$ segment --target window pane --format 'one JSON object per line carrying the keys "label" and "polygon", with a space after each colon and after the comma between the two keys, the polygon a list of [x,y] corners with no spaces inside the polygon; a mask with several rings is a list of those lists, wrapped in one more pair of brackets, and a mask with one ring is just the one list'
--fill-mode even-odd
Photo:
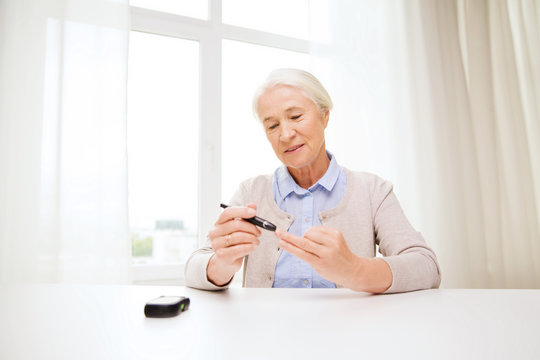
{"label": "window pane", "polygon": [[309,70],[309,56],[306,54],[229,40],[223,40],[223,115],[222,138],[222,193],[223,201],[228,201],[234,193],[241,181],[255,175],[271,173],[281,164],[275,155],[265,136],[262,126],[252,113],[252,107],[251,103],[254,92],[271,71],[277,68],[291,67]]}
{"label": "window pane", "polygon": [[188,17],[192,17],[207,20],[208,18],[208,1],[200,0],[193,1],[187,0],[130,0],[130,5],[168,13],[171,13]]}
{"label": "window pane", "polygon": [[137,263],[159,263],[184,261],[196,245],[197,233],[198,145],[199,103],[199,47],[198,42],[131,31],[129,56],[128,107],[128,189],[130,229],[132,238],[133,258]]}
{"label": "window pane", "polygon": [[264,1],[242,0],[222,0],[222,9],[223,23],[259,30],[302,39],[308,39],[309,31],[309,0],[270,0]]}

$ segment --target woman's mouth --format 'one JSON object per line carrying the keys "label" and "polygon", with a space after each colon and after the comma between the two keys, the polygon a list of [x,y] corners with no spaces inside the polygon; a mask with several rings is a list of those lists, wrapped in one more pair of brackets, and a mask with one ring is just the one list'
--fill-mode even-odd
{"label": "woman's mouth", "polygon": [[298,150],[304,146],[304,144],[302,144],[298,145],[292,146],[285,150],[285,153],[289,153],[294,152]]}

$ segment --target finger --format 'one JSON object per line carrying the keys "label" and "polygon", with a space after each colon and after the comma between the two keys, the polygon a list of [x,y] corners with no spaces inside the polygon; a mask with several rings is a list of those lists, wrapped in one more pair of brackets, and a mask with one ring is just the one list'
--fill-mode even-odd
{"label": "finger", "polygon": [[257,246],[260,244],[260,240],[256,237],[251,234],[242,232],[236,232],[234,233],[225,235],[215,239],[212,244],[212,248],[215,250],[222,248],[230,247],[235,246],[242,244],[253,244]]}
{"label": "finger", "polygon": [[228,235],[218,237],[213,240],[211,245],[212,249],[216,252],[218,250],[222,248],[230,247],[232,242],[232,238],[231,234],[226,234]]}
{"label": "finger", "polygon": [[300,248],[303,248],[307,246],[305,238],[293,234],[281,229],[277,229],[275,232],[276,236],[282,240]]}
{"label": "finger", "polygon": [[[218,219],[215,224],[216,225],[223,224],[233,219],[238,218],[245,218],[245,219],[254,217],[256,214],[256,209],[250,206],[244,207],[235,207],[231,206],[226,208],[220,215]],[[249,205],[254,205],[253,203]]]}
{"label": "finger", "polygon": [[301,237],[290,233],[280,229],[276,229],[276,234],[280,239],[289,244],[297,248],[314,255],[319,258],[319,253],[321,249],[321,245],[318,244],[305,237]]}
{"label": "finger", "polygon": [[280,240],[280,245],[283,249],[283,250],[287,251],[293,255],[306,262],[310,264],[312,264],[318,260],[319,258],[318,256],[310,252],[304,250],[284,240]]}
{"label": "finger", "polygon": [[254,225],[248,222],[241,219],[232,219],[227,222],[223,224],[216,225],[214,229],[210,231],[209,236],[212,239],[236,232],[242,232],[249,233],[256,237],[261,236],[261,230]]}
{"label": "finger", "polygon": [[241,258],[253,252],[255,248],[255,244],[241,244],[239,245],[233,246],[216,250],[215,255],[221,261],[225,263],[232,263]]}
{"label": "finger", "polygon": [[344,238],[342,233],[337,229],[321,226],[316,226],[309,229],[304,233],[304,237],[308,238],[312,241],[321,245],[322,246],[331,248],[345,244]]}
{"label": "finger", "polygon": [[334,235],[332,231],[333,229],[328,228],[323,226],[315,226],[310,228],[304,233],[304,237],[305,237],[316,243],[320,245],[323,245],[328,244],[328,239]]}

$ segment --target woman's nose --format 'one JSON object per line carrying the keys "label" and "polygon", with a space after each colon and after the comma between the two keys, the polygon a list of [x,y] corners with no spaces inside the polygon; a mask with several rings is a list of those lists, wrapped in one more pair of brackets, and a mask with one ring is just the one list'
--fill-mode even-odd
{"label": "woman's nose", "polygon": [[287,140],[293,137],[296,133],[294,127],[287,124],[283,124],[281,127],[281,131],[280,138],[282,141]]}

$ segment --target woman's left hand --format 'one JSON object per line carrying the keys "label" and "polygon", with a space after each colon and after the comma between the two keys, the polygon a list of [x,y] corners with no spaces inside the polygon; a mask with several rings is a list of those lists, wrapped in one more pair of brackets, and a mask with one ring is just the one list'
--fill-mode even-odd
{"label": "woman's left hand", "polygon": [[361,264],[361,259],[352,253],[346,243],[342,233],[338,230],[322,226],[316,226],[309,229],[304,233],[304,237],[297,236],[280,229],[276,230],[276,236],[281,239],[280,246],[287,251],[310,264],[321,276],[330,281],[351,288],[352,281],[359,275]]}
{"label": "woman's left hand", "polygon": [[308,263],[325,279],[354,290],[375,293],[381,293],[387,290],[392,284],[392,271],[386,262],[379,258],[366,258],[357,256],[352,253],[347,245],[342,234],[339,230],[322,226],[316,226],[307,230],[302,238],[278,228],[275,233],[280,240],[280,247]]}

